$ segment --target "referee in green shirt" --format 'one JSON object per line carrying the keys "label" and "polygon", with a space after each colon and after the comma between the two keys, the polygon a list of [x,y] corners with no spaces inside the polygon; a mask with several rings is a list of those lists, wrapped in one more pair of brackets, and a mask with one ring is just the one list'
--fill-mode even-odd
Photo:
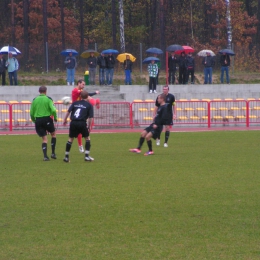
{"label": "referee in green shirt", "polygon": [[55,149],[56,143],[56,134],[54,125],[53,120],[51,116],[53,116],[55,122],[57,122],[57,116],[56,109],[54,105],[53,101],[50,97],[46,96],[47,89],[46,86],[40,86],[39,91],[40,95],[33,99],[30,110],[30,115],[31,119],[35,124],[36,133],[41,137],[42,137],[42,149],[44,156],[44,161],[48,161],[50,160],[48,156],[47,155],[47,135],[48,131],[50,133],[52,138],[51,140],[51,144],[52,152],[51,157],[52,159],[56,159]]}

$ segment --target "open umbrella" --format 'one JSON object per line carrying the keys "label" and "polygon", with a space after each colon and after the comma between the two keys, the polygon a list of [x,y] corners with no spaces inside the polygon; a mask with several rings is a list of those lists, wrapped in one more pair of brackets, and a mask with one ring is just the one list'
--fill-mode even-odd
{"label": "open umbrella", "polygon": [[10,46],[5,46],[0,49],[0,53],[5,54],[12,53],[14,55],[21,54],[21,53],[17,48]]}
{"label": "open umbrella", "polygon": [[201,50],[197,55],[202,57],[206,57],[208,52],[209,53],[210,53],[211,56],[216,56],[214,52],[210,50]]}
{"label": "open umbrella", "polygon": [[233,56],[236,54],[232,51],[234,50],[228,49],[223,49],[218,52],[220,54],[226,53],[228,55]]}
{"label": "open umbrella", "polygon": [[182,46],[183,48],[183,50],[178,50],[174,53],[179,54],[181,54],[183,51],[185,54],[192,53],[194,52],[194,49],[192,47],[188,46]]}
{"label": "open umbrella", "polygon": [[96,51],[92,49],[91,49],[84,51],[80,56],[83,58],[89,58],[91,53],[94,53],[94,56],[97,57],[99,56],[99,53]]}
{"label": "open umbrella", "polygon": [[153,57],[148,57],[144,59],[142,63],[151,63],[151,61],[159,62],[161,60],[159,58]]}
{"label": "open umbrella", "polygon": [[102,53],[105,54],[111,54],[109,53],[113,54],[117,54],[120,52],[114,49],[105,49],[107,50],[103,50]]}
{"label": "open umbrella", "polygon": [[72,53],[72,56],[77,56],[78,54],[78,52],[76,50],[72,49],[67,49],[63,50],[60,54],[63,56],[69,56],[70,53]]}
{"label": "open umbrella", "polygon": [[184,50],[184,49],[181,45],[175,44],[173,45],[171,45],[167,47],[166,51],[171,52],[179,51],[180,50]]}
{"label": "open umbrella", "polygon": [[132,54],[128,53],[121,53],[123,54],[119,54],[117,57],[117,59],[118,61],[123,63],[126,59],[126,56],[129,55],[131,61],[134,62],[135,62],[136,59]]}
{"label": "open umbrella", "polygon": [[161,49],[154,47],[152,47],[148,49],[147,48],[146,53],[159,54],[163,54],[163,51]]}

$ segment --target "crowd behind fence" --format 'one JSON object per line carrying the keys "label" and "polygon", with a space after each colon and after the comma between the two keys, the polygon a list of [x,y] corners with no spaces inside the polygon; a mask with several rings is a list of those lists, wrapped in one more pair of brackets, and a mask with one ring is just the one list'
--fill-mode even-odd
{"label": "crowd behind fence", "polygon": [[[23,51],[25,47],[25,43],[20,43],[15,46],[22,52],[22,54],[16,56],[20,64],[20,70],[27,72],[39,72],[44,73],[52,71],[66,71],[66,67],[64,63],[65,57],[60,54],[62,49],[59,45],[54,43],[50,44],[46,43],[47,48],[47,52],[44,54],[44,49],[39,46],[35,46],[31,48],[35,51],[29,53],[29,59],[27,60],[23,57]],[[126,47],[126,52],[132,54],[137,58],[133,65],[133,69],[136,71],[145,72],[147,71],[147,64],[143,64],[142,61],[147,57],[152,55],[147,53],[146,54],[146,50],[151,47],[143,43],[139,43],[135,44],[128,44]],[[76,56],[77,62],[77,67],[76,69],[78,72],[85,71],[87,66],[87,60],[81,57],[80,56],[81,53],[78,46],[66,46],[66,48],[74,49],[78,51],[80,54]],[[200,50],[195,49],[194,53],[196,72],[203,71],[202,58],[196,55]],[[99,52],[105,49],[111,48],[111,45],[104,48],[104,44],[98,43],[93,43],[88,46],[85,50],[89,49],[93,49]],[[166,51],[164,50],[164,54],[159,54],[158,57],[161,61],[161,69],[165,71],[166,61]],[[216,63],[213,70],[219,70],[221,66],[220,65],[219,58],[218,53],[215,58]],[[117,60],[115,67],[115,72],[118,72],[123,69],[122,63],[119,63]],[[239,49],[234,46],[235,50],[239,53]],[[236,57],[231,58],[236,60]],[[9,45],[7,43],[2,45]],[[234,61],[231,63],[234,64]]]}
{"label": "crowd behind fence", "polygon": [[[180,100],[176,101],[176,119],[174,119],[174,126],[206,127],[209,128],[216,126],[247,126],[245,127],[255,126],[260,124],[260,100],[229,99],[227,100]],[[153,121],[155,102],[152,100],[141,101],[143,100],[137,100],[131,103],[127,102],[101,102],[100,109],[94,108],[94,128],[131,128],[142,127],[148,125]],[[34,128],[34,124],[30,118],[30,101],[10,101],[8,102],[0,101],[0,130],[5,131],[9,131],[23,129],[30,129]],[[55,127],[67,129],[69,127],[63,125],[64,116],[67,111],[68,107],[64,105],[61,101],[55,102],[58,119]]]}

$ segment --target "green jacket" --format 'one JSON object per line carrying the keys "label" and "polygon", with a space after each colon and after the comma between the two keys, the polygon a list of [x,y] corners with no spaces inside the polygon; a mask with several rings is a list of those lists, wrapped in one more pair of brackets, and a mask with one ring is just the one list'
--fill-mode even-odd
{"label": "green jacket", "polygon": [[54,104],[52,99],[44,94],[41,94],[35,98],[34,99],[32,102],[30,110],[30,116],[32,121],[35,122],[36,118],[38,118],[50,116],[54,116],[54,120],[57,120],[57,115],[56,108]]}

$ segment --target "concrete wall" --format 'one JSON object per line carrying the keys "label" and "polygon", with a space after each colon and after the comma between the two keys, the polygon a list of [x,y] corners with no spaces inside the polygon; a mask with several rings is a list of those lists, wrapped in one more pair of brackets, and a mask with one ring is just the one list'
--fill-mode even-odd
{"label": "concrete wall", "polygon": [[[0,100],[6,101],[15,100],[19,101],[26,100],[30,101],[39,94],[38,89],[39,91],[39,86],[0,86]],[[89,92],[94,92],[98,90],[102,93],[98,97],[102,101],[123,101],[119,91],[119,86],[87,86],[86,89]],[[74,87],[72,86],[62,85],[64,86],[47,86],[47,95],[51,97],[55,101],[59,100],[65,96],[71,96],[71,92]]]}
{"label": "concrete wall", "polygon": [[[252,98],[260,98],[260,84],[233,84],[229,85],[225,84],[213,84],[211,85],[170,85],[170,93],[173,93],[177,99],[198,99],[209,98],[207,99],[219,98],[223,99],[228,98],[234,98],[232,99],[241,98],[245,98],[243,99]],[[124,95],[124,99],[129,102],[135,99],[143,99],[141,100],[150,99],[155,99],[158,94],[152,94],[148,93],[148,86],[126,86],[120,85],[120,92]],[[158,93],[162,92],[163,84],[156,87]]]}
{"label": "concrete wall", "polygon": [[[170,92],[176,95],[176,99],[190,99],[192,98],[196,99],[209,98],[207,99],[220,98],[222,99],[227,98],[245,98],[243,99],[252,98],[260,98],[260,84],[233,84],[229,85],[223,84],[214,84],[212,85],[170,85]],[[100,90],[101,94],[98,96],[101,101],[124,101],[131,102],[135,99],[151,99],[155,100],[158,94],[149,94],[147,85],[123,85],[119,86],[86,86],[86,91],[93,92],[96,90]],[[0,100],[8,101],[13,100],[21,101],[24,100],[31,100],[40,93],[38,93],[39,86],[0,86]],[[48,90],[47,94],[55,101],[59,100],[64,96],[70,96],[73,88],[72,86],[47,86]],[[162,92],[163,84],[156,87],[158,93]]]}

